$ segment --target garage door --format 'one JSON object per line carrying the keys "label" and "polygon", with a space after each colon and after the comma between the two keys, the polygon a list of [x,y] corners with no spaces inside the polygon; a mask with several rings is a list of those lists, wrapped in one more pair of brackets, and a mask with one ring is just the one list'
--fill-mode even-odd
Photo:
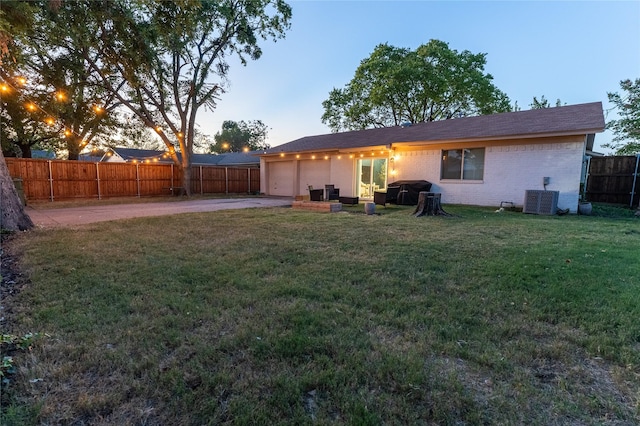
{"label": "garage door", "polygon": [[293,183],[293,161],[285,161],[281,162],[271,162],[266,164],[269,169],[269,195],[288,196],[294,196]]}
{"label": "garage door", "polygon": [[330,172],[331,170],[329,161],[321,160],[310,160],[306,161],[300,161],[300,189],[301,193],[306,193],[309,184],[315,188],[320,188],[324,189],[324,185],[332,183],[330,179]]}

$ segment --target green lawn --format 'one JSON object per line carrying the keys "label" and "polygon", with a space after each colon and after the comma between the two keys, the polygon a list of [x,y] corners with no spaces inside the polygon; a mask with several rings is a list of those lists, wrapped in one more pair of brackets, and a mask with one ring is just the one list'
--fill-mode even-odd
{"label": "green lawn", "polygon": [[444,206],[454,217],[411,217],[411,208],[378,206],[379,215],[365,216],[360,205],[345,213],[325,214],[287,209],[251,209],[112,222],[67,229],[33,231],[13,238],[10,249],[22,257],[22,268],[32,282],[10,301],[11,334],[40,333],[30,352],[14,355],[18,373],[12,376],[2,424],[293,424],[635,424],[640,421],[640,220],[633,218],[566,216],[546,217],[468,207]]}

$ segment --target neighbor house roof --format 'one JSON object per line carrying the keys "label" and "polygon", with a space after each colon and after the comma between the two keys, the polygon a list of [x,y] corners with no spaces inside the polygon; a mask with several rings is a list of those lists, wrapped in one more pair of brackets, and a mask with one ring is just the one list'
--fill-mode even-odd
{"label": "neighbor house roof", "polygon": [[[207,165],[232,166],[259,166],[259,158],[255,156],[255,152],[242,152],[238,153],[210,154],[200,154],[194,153],[192,156],[192,165]],[[117,147],[110,149],[111,155],[108,153],[103,156],[102,161],[105,161],[107,157],[116,155],[126,162],[133,161],[143,161],[156,159],[155,163],[169,164],[173,161],[167,156],[165,151],[139,149],[131,148],[121,148]],[[178,156],[180,159],[180,152]]]}
{"label": "neighbor house roof", "polygon": [[304,137],[262,152],[265,154],[278,154],[284,152],[301,152],[305,151],[353,149],[388,145],[396,143],[431,143],[453,141],[465,141],[553,136],[583,134],[590,134],[603,131],[605,124],[601,101],[583,104],[470,117],[460,118],[416,124],[405,127],[401,126],[361,130]]}

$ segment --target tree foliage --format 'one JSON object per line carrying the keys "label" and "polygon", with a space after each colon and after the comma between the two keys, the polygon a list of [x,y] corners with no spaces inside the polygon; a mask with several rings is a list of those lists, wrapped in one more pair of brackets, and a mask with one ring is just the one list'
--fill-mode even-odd
{"label": "tree foliage", "polygon": [[183,170],[183,187],[189,191],[191,158],[197,133],[196,120],[197,112],[202,108],[215,109],[217,99],[224,91],[229,68],[228,57],[235,54],[243,64],[261,57],[260,39],[276,39],[284,36],[291,16],[291,8],[283,0],[183,0],[177,1],[131,0],[110,0],[99,2],[84,0],[64,3],[51,17],[53,26],[65,28],[57,35],[56,42],[70,52],[82,56],[100,85],[135,115],[140,122],[156,131],[176,165]]}
{"label": "tree foliage", "polygon": [[414,50],[394,47],[387,44],[378,45],[370,56],[362,61],[356,71],[353,79],[342,89],[334,88],[323,103],[324,111],[322,121],[334,131],[396,126],[406,122],[416,123],[499,112],[511,111],[508,97],[492,84],[493,76],[484,72],[486,53],[474,54],[466,50],[461,52],[450,49],[447,43],[437,40],[432,40]]}
{"label": "tree foliage", "polygon": [[31,1],[19,0],[4,0],[0,2],[0,64],[4,67],[19,59],[19,49],[16,48],[15,43],[28,29],[32,27],[37,8],[35,3]]}
{"label": "tree foliage", "polygon": [[621,94],[617,92],[607,94],[609,101],[614,104],[618,111],[620,118],[616,120],[612,120],[607,123],[607,128],[613,131],[614,137],[610,143],[602,145],[605,147],[613,149],[617,155],[629,155],[640,154],[640,79],[627,79],[620,82],[620,87],[624,93]]}
{"label": "tree foliage", "polygon": [[532,103],[530,105],[530,109],[542,109],[562,106],[562,103],[560,99],[556,99],[555,105],[551,105],[551,103],[546,99],[544,95],[543,94],[539,100],[534,95]]}
{"label": "tree foliage", "polygon": [[223,122],[221,131],[216,133],[214,137],[215,143],[210,146],[210,152],[218,153],[231,152],[251,151],[269,149],[270,147],[266,142],[268,130],[267,126],[260,120],[246,122],[244,121],[237,122],[228,120]]}

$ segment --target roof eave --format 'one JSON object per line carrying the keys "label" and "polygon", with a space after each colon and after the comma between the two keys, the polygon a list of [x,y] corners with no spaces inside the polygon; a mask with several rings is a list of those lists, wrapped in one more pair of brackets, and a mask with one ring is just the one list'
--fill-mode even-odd
{"label": "roof eave", "polygon": [[585,135],[598,133],[602,133],[604,129],[599,128],[597,129],[593,129],[575,130],[563,132],[547,132],[541,133],[519,134],[495,136],[484,136],[468,138],[441,139],[431,140],[407,141],[401,141],[392,143],[395,146],[409,146],[436,145],[446,143],[469,143],[476,142],[497,141],[519,139],[538,139],[558,137],[575,136]]}

